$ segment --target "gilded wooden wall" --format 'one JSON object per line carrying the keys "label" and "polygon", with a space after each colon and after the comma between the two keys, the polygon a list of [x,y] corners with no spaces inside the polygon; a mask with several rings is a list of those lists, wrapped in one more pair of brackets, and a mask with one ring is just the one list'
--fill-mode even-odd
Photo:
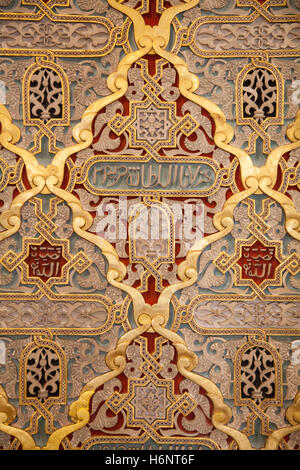
{"label": "gilded wooden wall", "polygon": [[0,173],[0,447],[7,450],[144,449],[294,450],[300,448],[300,195],[300,0],[0,0]]}

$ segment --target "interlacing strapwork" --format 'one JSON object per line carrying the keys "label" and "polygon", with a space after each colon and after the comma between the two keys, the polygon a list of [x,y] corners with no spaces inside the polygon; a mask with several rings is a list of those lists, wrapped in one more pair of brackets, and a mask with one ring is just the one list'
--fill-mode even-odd
{"label": "interlacing strapwork", "polygon": [[7,450],[74,450],[129,449],[293,450],[300,449],[300,198],[300,10],[299,0],[141,0],[7,0],[0,2],[0,374],[0,448]]}

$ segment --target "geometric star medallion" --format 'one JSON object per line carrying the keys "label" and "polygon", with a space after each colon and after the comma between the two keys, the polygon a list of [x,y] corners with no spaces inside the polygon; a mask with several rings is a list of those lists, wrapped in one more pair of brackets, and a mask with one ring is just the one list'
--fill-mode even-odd
{"label": "geometric star medallion", "polygon": [[38,278],[45,282],[50,278],[62,279],[62,268],[67,262],[63,255],[63,246],[60,242],[53,246],[45,239],[42,244],[29,244],[29,255],[24,259],[24,263],[28,265],[28,278]]}
{"label": "geometric star medallion", "polygon": [[280,264],[280,263],[275,256],[276,247],[271,245],[267,246],[263,245],[258,239],[251,245],[241,245],[241,255],[237,262],[237,263],[241,268],[241,279],[246,280],[252,280],[255,284],[259,285],[266,279],[276,281],[276,269]]}
{"label": "geometric star medallion", "polygon": [[282,250],[282,242],[279,240],[270,240],[260,233],[259,238],[252,236],[246,240],[236,240],[235,245],[235,252],[230,256],[226,252],[222,251],[218,257],[213,261],[215,265],[222,273],[226,273],[229,269],[233,269],[235,273],[235,286],[249,286],[259,297],[263,298],[265,288],[275,286],[281,286],[283,273],[287,270],[290,274],[295,275],[300,271],[300,257],[296,252],[292,252],[289,256],[285,257]]}
{"label": "geometric star medallion", "polygon": [[142,419],[142,418],[150,424],[157,419],[162,420],[166,419],[166,410],[171,404],[166,395],[166,391],[167,391],[165,387],[158,387],[153,384],[152,382],[145,386],[135,386],[136,394],[134,398],[130,403],[134,406],[134,417],[138,419]]}

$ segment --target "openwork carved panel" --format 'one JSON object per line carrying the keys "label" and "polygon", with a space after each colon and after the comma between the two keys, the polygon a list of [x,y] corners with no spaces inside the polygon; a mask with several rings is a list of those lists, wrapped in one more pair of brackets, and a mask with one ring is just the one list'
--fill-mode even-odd
{"label": "openwork carved panel", "polygon": [[106,449],[261,450],[296,450],[300,448],[300,193],[300,4],[298,0],[158,0],[2,0],[0,4],[0,446],[3,450],[101,450]]}

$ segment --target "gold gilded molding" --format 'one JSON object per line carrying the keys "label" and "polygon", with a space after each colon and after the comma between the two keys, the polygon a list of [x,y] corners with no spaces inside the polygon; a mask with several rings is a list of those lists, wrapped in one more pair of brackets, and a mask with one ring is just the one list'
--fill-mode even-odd
{"label": "gold gilded molding", "polygon": [[[231,409],[224,402],[223,396],[217,386],[210,380],[191,371],[197,365],[197,358],[195,354],[189,350],[184,340],[177,334],[163,327],[164,320],[164,316],[158,314],[152,317],[145,314],[140,317],[141,326],[128,332],[119,339],[117,346],[114,350],[109,352],[106,357],[107,364],[112,370],[104,375],[97,377],[85,385],[80,394],[79,398],[70,406],[69,415],[74,424],[69,424],[54,431],[50,436],[46,445],[41,449],[44,450],[58,450],[64,438],[73,432],[82,428],[89,422],[90,413],[89,410],[89,403],[97,388],[117,376],[124,370],[126,363],[126,351],[129,345],[135,338],[144,333],[151,330],[166,338],[172,342],[178,353],[177,367],[179,372],[185,377],[198,385],[207,391],[208,396],[212,401],[214,408],[212,418],[213,425],[219,430],[232,437],[236,442],[240,450],[251,450],[252,448],[250,443],[246,436],[239,431],[227,425],[232,416]],[[15,409],[8,403],[8,399],[5,391],[1,388],[0,403],[0,415],[3,416],[3,420],[0,424],[0,430],[17,438],[20,442],[23,450],[41,450],[35,443],[33,439],[28,432],[16,428],[8,425],[16,415]]]}
{"label": "gold gilded molding", "polygon": [[[0,105],[0,121],[1,125],[0,142],[4,148],[20,157],[23,161],[31,188],[17,195],[13,200],[9,209],[0,214],[0,222],[5,229],[0,235],[0,241],[8,238],[19,230],[21,222],[21,209],[29,199],[39,194],[53,194],[67,203],[72,213],[72,228],[79,237],[98,247],[108,262],[106,277],[109,283],[129,295],[133,306],[134,326],[126,318],[128,331],[120,338],[115,349],[106,354],[106,363],[111,371],[95,377],[84,386],[79,397],[70,407],[69,416],[75,422],[55,430],[50,436],[44,450],[57,450],[68,435],[84,427],[90,420],[89,403],[97,388],[121,373],[126,365],[126,350],[132,341],[145,332],[155,332],[167,339],[174,345],[178,355],[176,367],[183,376],[205,389],[213,404],[212,422],[215,428],[233,438],[241,450],[252,450],[249,439],[241,432],[231,427],[232,410],[225,403],[221,391],[210,379],[193,372],[197,364],[197,357],[178,334],[166,328],[169,317],[172,296],[178,291],[195,284],[197,280],[197,265],[200,255],[207,246],[231,233],[234,223],[234,211],[238,204],[252,195],[265,194],[280,204],[284,211],[286,231],[296,240],[300,240],[300,215],[291,199],[274,188],[277,179],[279,162],[283,155],[300,147],[300,110],[286,132],[290,143],[279,146],[270,152],[264,165],[257,167],[245,150],[230,144],[234,136],[233,128],[227,123],[226,116],[218,106],[208,99],[196,94],[199,83],[197,76],[189,71],[187,63],[175,54],[166,50],[170,38],[171,24],[176,15],[197,5],[198,0],[192,0],[164,9],[156,26],[147,26],[141,12],[114,0],[107,0],[112,7],[127,15],[132,20],[137,50],[129,52],[119,63],[116,71],[108,77],[107,85],[111,93],[88,106],[82,116],[81,122],[74,127],[73,134],[76,143],[57,151],[51,164],[47,166],[40,164],[33,153],[16,145],[20,139],[20,132],[4,105]],[[139,290],[123,282],[127,272],[126,265],[121,261],[117,251],[107,240],[89,232],[93,222],[92,217],[78,198],[62,187],[67,162],[70,156],[89,147],[93,140],[92,124],[97,114],[107,106],[124,96],[128,88],[128,72],[131,66],[147,54],[157,54],[175,67],[179,78],[179,90],[184,97],[207,111],[215,125],[214,142],[217,147],[238,158],[243,190],[230,196],[221,210],[214,215],[213,222],[216,232],[196,242],[190,249],[185,259],[178,267],[179,280],[164,288],[153,305],[148,304]],[[5,433],[15,437],[19,440],[23,449],[39,449],[30,434],[10,425],[15,416],[15,409],[9,404],[5,390],[0,388],[0,429]],[[286,436],[299,429],[299,392],[286,415],[291,426],[274,431],[267,439],[264,449],[277,449],[280,441]]]}
{"label": "gold gilded molding", "polygon": [[16,417],[16,411],[14,407],[8,402],[8,398],[6,393],[0,384],[0,430],[5,433],[15,437],[19,441],[21,445],[23,450],[39,450],[40,448],[36,446],[35,442],[31,435],[25,431],[9,425]]}
{"label": "gold gilded molding", "polygon": [[204,248],[214,242],[224,237],[230,233],[233,227],[233,212],[238,203],[245,199],[256,192],[258,188],[258,180],[254,177],[248,180],[249,189],[233,195],[225,202],[223,209],[220,213],[215,214],[213,222],[218,232],[208,236],[196,242],[190,249],[186,257],[186,260],[181,263],[178,268],[178,273],[181,279],[186,279],[187,275],[192,269],[196,271],[197,262],[200,255]]}
{"label": "gold gilded molding", "polygon": [[[98,112],[106,106],[120,98],[125,94],[128,87],[127,74],[131,65],[146,54],[150,52],[152,45],[152,41],[148,38],[145,42],[144,47],[138,51],[132,52],[125,56],[118,64],[117,71],[108,76],[107,85],[112,92],[112,94],[98,100],[91,104],[84,112],[80,123],[74,127],[73,134],[75,140],[80,144],[82,141],[82,149],[86,148],[90,145],[91,141],[87,140],[93,138],[92,131],[92,123]],[[74,153],[74,149],[66,154],[66,151],[61,151],[61,156],[57,157],[57,161],[60,163],[65,162],[68,156]]]}
{"label": "gold gilded molding", "polygon": [[17,232],[20,226],[21,222],[20,213],[22,208],[26,201],[43,191],[45,184],[45,179],[41,176],[36,176],[34,180],[35,185],[33,188],[18,195],[12,202],[10,209],[1,213],[0,218],[0,224],[6,229],[0,233],[0,240],[2,240],[9,237]]}
{"label": "gold gilded molding", "polygon": [[74,421],[74,423],[61,428],[53,432],[49,438],[47,444],[42,450],[58,450],[62,440],[69,434],[75,431],[80,429],[88,423],[90,415],[89,410],[89,402],[94,392],[92,391],[87,391],[82,393],[77,401],[73,403],[70,407],[69,414],[70,418]]}
{"label": "gold gilded molding", "polygon": [[140,316],[141,326],[125,334],[118,342],[116,349],[108,353],[106,359],[108,365],[113,371],[98,377],[85,385],[78,400],[70,406],[70,417],[78,417],[78,422],[73,425],[69,425],[54,432],[50,437],[47,444],[44,448],[46,450],[53,450],[58,449],[63,438],[72,432],[84,426],[88,421],[88,411],[89,402],[98,387],[118,375],[124,370],[126,363],[125,355],[129,344],[138,336],[147,331],[154,331],[171,341],[176,349],[178,354],[177,368],[182,375],[207,391],[208,396],[212,401],[214,408],[212,418],[213,425],[219,430],[232,437],[236,442],[240,450],[251,450],[252,448],[250,443],[246,436],[236,429],[230,428],[227,424],[232,417],[231,410],[225,403],[222,395],[218,388],[211,380],[192,372],[197,363],[197,358],[195,354],[189,350],[184,340],[178,335],[163,327],[164,321],[164,316],[158,314],[152,317],[146,314]]}
{"label": "gold gilded molding", "polygon": [[286,413],[286,417],[290,424],[290,426],[281,428],[272,432],[270,436],[269,435],[267,439],[264,448],[261,450],[277,450],[280,442],[283,438],[294,432],[300,431],[300,392],[299,390],[295,397],[292,405],[287,408]]}

